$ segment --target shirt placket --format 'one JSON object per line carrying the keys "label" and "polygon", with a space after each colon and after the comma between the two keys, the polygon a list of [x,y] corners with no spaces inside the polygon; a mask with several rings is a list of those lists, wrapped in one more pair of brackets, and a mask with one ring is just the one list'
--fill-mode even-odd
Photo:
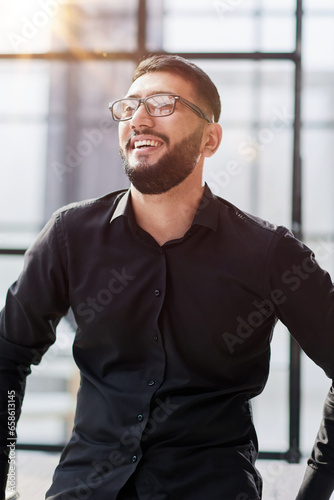
{"label": "shirt placket", "polygon": [[154,258],[156,262],[152,262],[152,266],[156,270],[154,279],[152,281],[153,286],[146,290],[145,294],[151,304],[151,320],[148,320],[148,326],[146,344],[148,345],[147,354],[147,364],[148,368],[145,372],[146,379],[141,381],[141,385],[145,394],[142,397],[143,405],[137,408],[133,415],[133,424],[129,430],[129,436],[133,436],[133,442],[137,441],[139,445],[136,450],[133,446],[133,453],[130,458],[132,464],[138,464],[142,456],[141,445],[147,437],[156,427],[159,423],[157,417],[150,412],[151,402],[156,392],[160,387],[164,380],[166,361],[166,355],[164,347],[162,334],[159,325],[159,317],[164,303],[166,288],[166,255],[161,247],[156,252]]}

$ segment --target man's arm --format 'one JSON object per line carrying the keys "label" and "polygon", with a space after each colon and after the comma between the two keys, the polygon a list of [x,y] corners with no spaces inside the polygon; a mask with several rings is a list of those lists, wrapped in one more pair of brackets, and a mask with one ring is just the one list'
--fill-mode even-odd
{"label": "man's arm", "polygon": [[334,390],[332,386],[328,394],[324,405],[323,418],[312,452],[311,456],[308,461],[308,466],[299,492],[296,500],[329,500],[334,489],[334,398]]}
{"label": "man's arm", "polygon": [[55,215],[43,230],[32,247],[26,252],[23,270],[18,280],[12,285],[8,291],[5,307],[0,314],[0,500],[4,499],[11,448],[15,441],[16,433],[15,428],[20,415],[25,388],[26,378],[31,371],[30,366],[39,363],[43,355],[55,340],[56,327],[60,320],[66,313],[69,306],[68,293],[63,250],[64,244],[61,240],[61,232],[59,228],[59,219]]}
{"label": "man's arm", "polygon": [[[280,302],[276,306],[276,315],[286,326],[308,356],[323,369],[329,378],[334,379],[334,288],[331,278],[318,264],[312,251],[287,232],[276,247],[270,273],[270,291],[279,291]],[[324,416],[312,453],[302,486],[299,493],[298,500],[328,500],[334,488],[334,396],[332,388],[325,401],[324,410]]]}

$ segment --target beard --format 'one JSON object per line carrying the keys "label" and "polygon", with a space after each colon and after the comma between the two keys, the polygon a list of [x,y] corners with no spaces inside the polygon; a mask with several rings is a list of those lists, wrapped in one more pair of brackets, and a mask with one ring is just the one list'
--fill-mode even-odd
{"label": "beard", "polygon": [[[137,161],[135,167],[130,165],[125,152],[129,146],[130,139],[124,149],[120,149],[120,154],[122,159],[125,172],[134,187],[143,194],[161,194],[168,191],[182,182],[194,171],[200,155],[200,147],[203,131],[203,127],[201,126],[180,142],[176,144],[172,150],[166,153],[154,164],[148,164],[149,155],[143,155],[140,161]],[[150,130],[144,131],[140,134],[147,134],[155,136],[164,140],[165,144],[169,146],[169,138],[160,134],[156,134]]]}

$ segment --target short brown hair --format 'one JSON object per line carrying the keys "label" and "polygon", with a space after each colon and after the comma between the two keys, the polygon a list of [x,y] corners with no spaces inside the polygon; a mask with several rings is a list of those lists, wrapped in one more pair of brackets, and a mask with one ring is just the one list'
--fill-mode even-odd
{"label": "short brown hair", "polygon": [[215,85],[207,74],[195,64],[177,55],[158,55],[154,56],[151,56],[141,61],[135,71],[133,78],[133,82],[138,78],[146,73],[158,71],[166,71],[177,74],[192,83],[198,96],[204,103],[212,114],[215,122],[219,121],[221,110],[221,105],[219,93]]}

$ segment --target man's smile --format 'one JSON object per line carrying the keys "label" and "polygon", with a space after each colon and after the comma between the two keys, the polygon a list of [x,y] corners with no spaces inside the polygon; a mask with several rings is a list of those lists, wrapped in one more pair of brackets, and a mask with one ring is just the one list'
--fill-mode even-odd
{"label": "man's smile", "polygon": [[130,136],[127,140],[125,144],[125,150],[129,152],[132,151],[147,151],[154,151],[163,146],[164,144],[168,146],[170,141],[168,137],[161,133],[153,132],[148,129],[146,130],[138,131],[133,131]]}
{"label": "man's smile", "polygon": [[145,134],[135,134],[127,141],[125,149],[129,153],[133,153],[136,155],[146,154],[150,154],[160,150],[163,145],[168,143],[164,139],[152,134]]}
{"label": "man's smile", "polygon": [[150,140],[143,140],[141,141],[135,141],[134,144],[134,149],[136,149],[146,147],[157,147],[162,144],[160,143],[162,142]]}

